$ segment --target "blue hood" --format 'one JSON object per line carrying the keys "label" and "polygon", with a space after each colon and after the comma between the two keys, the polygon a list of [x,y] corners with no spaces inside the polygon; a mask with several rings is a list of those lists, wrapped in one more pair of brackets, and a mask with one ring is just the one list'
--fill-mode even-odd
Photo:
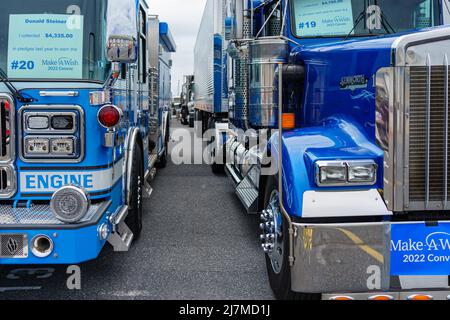
{"label": "blue hood", "polygon": [[380,68],[391,66],[392,44],[398,37],[382,37],[380,38],[368,38],[346,41],[334,42],[321,45],[302,46],[294,48],[291,54],[291,63],[304,64],[306,69],[306,74],[301,121],[303,127],[317,126],[330,117],[336,117],[345,119],[360,126],[363,132],[367,134],[370,141],[375,141],[375,102],[376,98],[375,85],[375,75]]}

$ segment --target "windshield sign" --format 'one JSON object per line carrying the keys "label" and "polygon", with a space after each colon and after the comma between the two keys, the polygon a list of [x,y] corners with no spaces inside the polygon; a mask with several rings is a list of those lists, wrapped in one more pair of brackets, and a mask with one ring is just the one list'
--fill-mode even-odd
{"label": "windshield sign", "polygon": [[440,24],[441,15],[439,0],[372,0],[368,1],[354,0],[293,0],[293,31],[297,37],[328,37],[380,35],[402,32],[435,26]]}
{"label": "windshield sign", "polygon": [[70,78],[75,79],[82,79],[83,75],[83,16],[73,15],[66,15],[31,14],[27,15],[10,15],[8,50],[8,76],[12,78],[24,78],[35,79],[39,78],[58,79]]}
{"label": "windshield sign", "polygon": [[10,79],[17,80],[49,81],[58,80],[77,80],[103,82],[108,76],[111,65],[107,59],[105,47],[106,39],[107,9],[108,0],[20,0],[16,1],[0,1],[0,67]]}
{"label": "windshield sign", "polygon": [[295,5],[297,26],[297,34],[308,37],[320,35],[325,36],[331,36],[335,34],[343,34],[347,33],[352,29],[354,20],[351,0],[329,1],[306,0],[296,1]]}

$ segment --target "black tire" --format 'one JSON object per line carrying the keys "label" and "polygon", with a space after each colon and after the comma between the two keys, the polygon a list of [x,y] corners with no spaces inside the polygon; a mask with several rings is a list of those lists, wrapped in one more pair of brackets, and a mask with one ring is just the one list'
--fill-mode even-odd
{"label": "black tire", "polygon": [[[289,244],[288,231],[286,227],[288,224],[285,218],[283,216],[282,226],[281,226],[283,238],[283,254],[281,271],[278,273],[275,272],[272,262],[268,254],[265,255],[269,281],[273,292],[275,296],[278,300],[321,300],[321,294],[315,294],[299,293],[291,291],[291,271],[288,260],[289,252]],[[264,208],[268,208],[271,196],[275,190],[278,190],[278,181],[276,176],[268,177],[264,195]]]}
{"label": "black tire", "polygon": [[189,123],[188,118],[189,112],[187,108],[183,107],[181,113],[181,124],[184,125],[188,125]]}
{"label": "black tire", "polygon": [[[195,109],[194,114],[194,122],[195,120],[194,128],[194,132],[196,137],[198,138],[202,138],[203,134],[203,116],[201,111],[197,109]],[[202,123],[200,127],[199,124],[199,123]]]}
{"label": "black tire", "polygon": [[168,158],[168,147],[170,136],[170,126],[168,122],[166,125],[166,133],[164,139],[164,150],[162,154],[159,157],[156,163],[156,167],[159,169],[162,169],[166,167],[167,166]]}
{"label": "black tire", "polygon": [[[211,165],[212,172],[217,175],[225,173],[225,163],[223,160],[222,164],[218,164],[214,161]],[[215,129],[215,119],[211,117],[208,121],[208,128],[212,133]],[[215,143],[215,138],[213,135],[210,140],[210,143]],[[215,155],[210,155],[213,157],[215,157]]]}
{"label": "black tire", "polygon": [[125,221],[126,224],[134,234],[134,240],[139,239],[142,231],[142,225],[143,203],[142,205],[143,197],[143,185],[144,179],[143,164],[143,160],[142,151],[140,147],[136,147],[132,155],[133,163],[131,175],[131,197],[129,205],[129,210],[128,215]]}

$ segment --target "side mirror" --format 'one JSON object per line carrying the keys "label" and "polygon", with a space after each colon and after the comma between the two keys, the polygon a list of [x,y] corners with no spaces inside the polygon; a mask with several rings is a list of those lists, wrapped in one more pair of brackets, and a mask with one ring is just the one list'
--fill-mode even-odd
{"label": "side mirror", "polygon": [[136,41],[133,37],[129,36],[111,35],[108,39],[107,52],[107,56],[109,61],[113,62],[128,63],[135,62],[137,58],[136,47]]}

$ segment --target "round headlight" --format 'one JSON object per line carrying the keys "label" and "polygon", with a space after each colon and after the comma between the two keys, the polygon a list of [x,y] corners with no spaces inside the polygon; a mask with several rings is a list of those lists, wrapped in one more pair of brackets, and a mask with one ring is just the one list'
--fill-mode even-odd
{"label": "round headlight", "polygon": [[50,206],[52,211],[60,221],[67,223],[74,223],[79,221],[85,216],[88,211],[90,203],[88,195],[84,190],[78,187],[72,186],[65,186],[54,193],[51,200]]}

